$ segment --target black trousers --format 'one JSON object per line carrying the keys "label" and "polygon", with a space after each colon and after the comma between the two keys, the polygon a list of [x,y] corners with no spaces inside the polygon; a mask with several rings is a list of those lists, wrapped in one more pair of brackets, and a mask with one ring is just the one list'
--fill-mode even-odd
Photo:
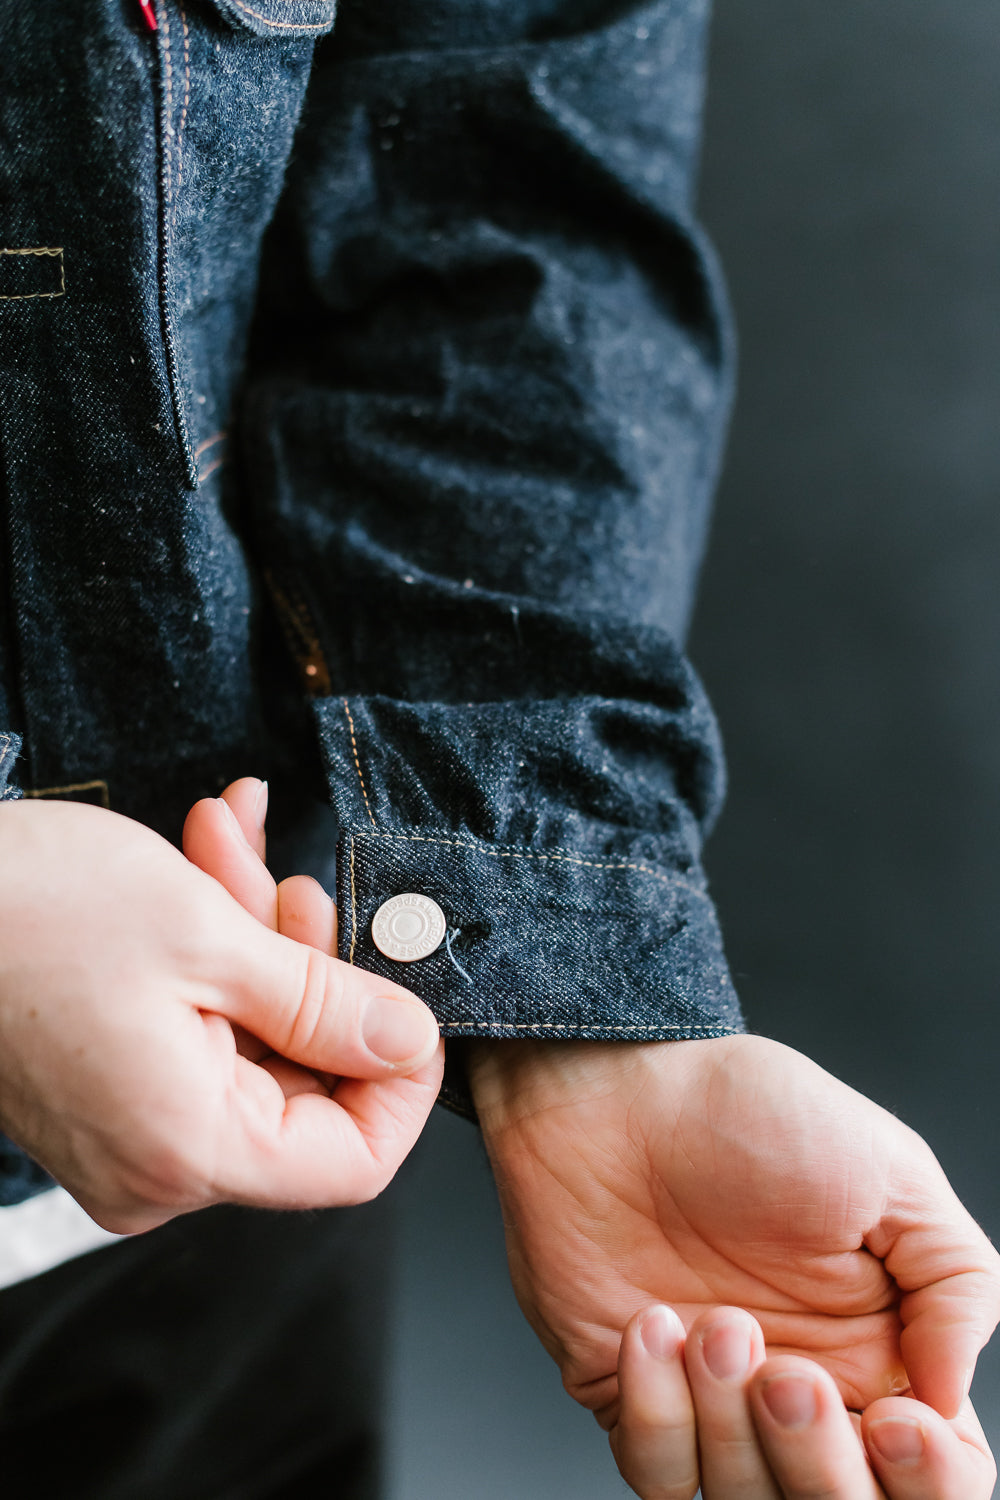
{"label": "black trousers", "polygon": [[379,1473],[390,1212],[383,1201],[357,1208],[296,1215],[221,1207],[185,1217],[147,1235],[109,1246],[0,1293],[0,1471],[3,1493],[41,1500],[266,1500],[318,1493],[336,1500],[376,1500],[381,1493]]}

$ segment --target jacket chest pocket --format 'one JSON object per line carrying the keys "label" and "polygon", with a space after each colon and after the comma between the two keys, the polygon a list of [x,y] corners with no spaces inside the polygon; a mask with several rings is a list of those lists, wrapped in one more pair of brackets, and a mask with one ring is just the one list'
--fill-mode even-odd
{"label": "jacket chest pocket", "polygon": [[217,470],[234,390],[238,384],[256,284],[261,239],[276,205],[302,107],[316,41],[333,28],[337,0],[149,0],[155,12],[160,98],[160,276],[163,324],[174,411],[188,482],[192,487]]}
{"label": "jacket chest pocket", "polygon": [[331,29],[335,20],[336,0],[211,0],[217,10],[230,21],[261,36],[281,37],[286,36],[315,37]]}

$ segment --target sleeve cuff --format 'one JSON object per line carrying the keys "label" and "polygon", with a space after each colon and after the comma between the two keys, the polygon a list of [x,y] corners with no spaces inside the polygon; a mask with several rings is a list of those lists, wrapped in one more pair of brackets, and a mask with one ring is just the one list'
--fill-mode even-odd
{"label": "sleeve cuff", "polygon": [[21,737],[8,732],[0,732],[0,800],[19,800],[24,794],[16,785],[12,785],[9,779],[21,747]]}
{"label": "sleeve cuff", "polygon": [[[683,871],[615,852],[491,843],[460,831],[435,826],[401,827],[384,825],[385,787],[365,782],[353,716],[322,716],[324,753],[340,826],[337,857],[340,958],[409,987],[433,1009],[445,1038],[532,1038],[643,1041],[717,1037],[740,1032],[744,1025],[725,959],[715,910],[697,863]],[[371,922],[384,902],[405,892],[431,897],[445,914],[446,938],[434,952],[413,962],[393,961],[375,947]],[[473,1113],[460,1066],[450,1066],[442,1101],[464,1114]]]}

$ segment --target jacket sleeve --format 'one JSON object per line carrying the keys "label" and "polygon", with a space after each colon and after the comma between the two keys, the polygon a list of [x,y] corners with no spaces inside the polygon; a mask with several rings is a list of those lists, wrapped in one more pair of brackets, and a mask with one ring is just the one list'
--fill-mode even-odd
{"label": "jacket sleeve", "polygon": [[[700,861],[701,840],[720,807],[724,772],[714,718],[683,646],[730,397],[731,341],[720,279],[691,207],[701,110],[705,7],[700,0],[431,0],[345,1],[333,36],[319,47],[284,197],[266,247],[241,438],[257,547],[314,706],[339,827],[338,888],[343,958],[407,983],[435,1009],[445,1035],[645,1039],[719,1036],[742,1027]],[[434,954],[408,966],[384,957],[372,943],[371,920],[386,898],[407,891],[431,896],[445,913],[447,939]]]}
{"label": "jacket sleeve", "polygon": [[[9,1206],[39,1193],[52,1185],[52,1180],[47,1173],[0,1133],[0,1207]],[[0,802],[20,799],[22,792],[9,780],[21,743],[20,738],[12,733],[0,731]]]}
{"label": "jacket sleeve", "polygon": [[23,795],[19,787],[10,779],[21,747],[21,740],[19,736],[10,732],[0,730],[0,801],[20,799]]}

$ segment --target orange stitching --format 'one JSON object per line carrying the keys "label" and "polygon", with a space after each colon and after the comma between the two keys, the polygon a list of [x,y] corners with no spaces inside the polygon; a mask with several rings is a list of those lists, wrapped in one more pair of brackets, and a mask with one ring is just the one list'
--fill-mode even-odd
{"label": "orange stitching", "polygon": [[181,150],[182,140],[186,123],[190,98],[190,53],[189,28],[183,4],[179,4],[179,8],[183,27],[184,66],[185,72],[185,93],[180,123],[177,137],[178,171],[177,185],[179,190],[182,182],[182,159]]}
{"label": "orange stitching", "polygon": [[166,187],[168,205],[173,203],[173,170],[171,150],[171,141],[174,135],[172,119],[173,115],[173,74],[168,7],[166,3],[159,7],[161,18],[161,28],[164,40],[164,58],[166,103],[165,148],[165,160],[167,180]]}
{"label": "orange stitching", "polygon": [[467,1030],[473,1028],[489,1032],[514,1030],[541,1031],[551,1030],[562,1031],[571,1031],[578,1036],[587,1031],[634,1033],[657,1033],[665,1031],[684,1032],[687,1037],[705,1036],[713,1038],[743,1034],[733,1028],[689,1027],[682,1023],[670,1024],[615,1026],[579,1026],[561,1023],[521,1023],[441,1020],[442,1032],[450,1028]]}
{"label": "orange stitching", "polygon": [[233,4],[240,10],[252,17],[275,29],[295,30],[302,32],[316,32],[321,31],[330,24],[326,22],[314,24],[308,24],[292,22],[282,22],[274,21],[251,8],[241,0],[232,0]]}
{"label": "orange stitching", "polygon": [[0,248],[0,255],[9,255],[20,256],[29,255],[62,256],[64,247],[26,247],[24,248]]}
{"label": "orange stitching", "polygon": [[0,294],[0,300],[33,300],[43,298],[51,299],[64,295],[66,288],[64,255],[62,247],[29,247],[31,248],[0,249],[0,255],[23,256],[36,256],[59,257],[60,287],[59,291],[21,294]]}
{"label": "orange stitching", "polygon": [[667,885],[680,886],[705,900],[710,901],[707,891],[676,874],[668,874],[647,865],[636,862],[604,862],[585,859],[558,849],[548,853],[492,846],[474,842],[457,840],[441,837],[398,833],[378,828],[372,813],[360,764],[354,724],[347,698],[343,702],[349,724],[354,761],[374,834],[358,829],[358,836],[395,839],[401,841],[434,843],[464,849],[498,858],[536,859],[541,861],[571,863],[582,867],[610,870],[629,870],[649,875]]}
{"label": "orange stitching", "polygon": [[199,472],[198,476],[199,482],[203,482],[225,464],[226,460],[225,455],[221,455],[210,463],[208,467],[203,471]]}
{"label": "orange stitching", "polygon": [[60,793],[101,789],[103,806],[110,811],[110,795],[108,783],[101,779],[44,788],[25,789],[24,796],[28,798],[39,798]]}
{"label": "orange stitching", "polygon": [[[734,1028],[693,1028],[682,1023],[647,1025],[580,1027],[565,1023],[484,1023],[476,1021],[445,1021],[441,1022],[443,1035],[449,1030],[475,1030],[479,1033],[518,1031],[536,1032],[551,1031],[570,1032],[578,1036],[585,1031],[654,1035],[666,1031],[683,1033],[687,1037],[715,1037],[741,1034]],[[546,855],[527,851],[503,851],[484,846],[440,838],[389,833],[377,829],[372,835],[359,829],[357,837],[393,838],[408,841],[430,842],[468,849],[498,857],[533,858],[543,860],[559,860],[597,869],[628,869],[648,874],[666,884],[681,885],[691,892],[708,900],[707,893],[676,876],[670,876],[638,863],[600,863],[557,854]],[[348,962],[353,965],[357,935],[357,900],[356,896],[354,834],[349,837],[350,890],[351,896],[351,942]],[[685,1003],[690,1003],[684,993],[674,986],[666,986],[670,993]],[[344,703],[354,740],[353,725],[348,704],[345,698]],[[363,793],[364,786],[355,746],[355,759]]]}
{"label": "orange stitching", "polygon": [[193,456],[197,458],[210,447],[223,439],[227,436],[227,431],[223,429],[202,441],[194,450]]}
{"label": "orange stitching", "polygon": [[293,600],[270,569],[264,569],[264,577],[272,596],[281,630],[291,654],[305,677],[304,689],[312,697],[321,696],[328,697],[333,693],[327,662],[308,607],[297,590]]}
{"label": "orange stitching", "polygon": [[710,900],[707,892],[678,875],[669,875],[639,862],[601,862],[555,852],[547,853],[524,850],[497,848],[487,845],[438,837],[396,833],[377,829],[372,833],[358,829],[358,837],[386,838],[414,842],[427,842],[460,848],[498,858],[533,859],[541,861],[569,863],[584,867],[608,870],[629,870],[647,874],[667,885],[680,886],[705,900]]}
{"label": "orange stitching", "polygon": [[288,590],[278,589],[279,595],[298,630],[304,644],[319,654],[320,645],[308,606],[299,594],[292,595]]}
{"label": "orange stitching", "polygon": [[297,627],[302,643],[316,654],[321,656],[322,652],[319,640],[316,634],[308,607],[298,592],[293,599],[288,589],[279,582],[271,570],[265,570],[265,577],[276,601],[281,604],[289,621]]}
{"label": "orange stitching", "polygon": [[354,843],[353,835],[350,840],[350,879],[351,901],[351,942],[348,962],[353,965],[356,942],[357,914],[357,908],[355,882]]}
{"label": "orange stitching", "polygon": [[355,764],[366,808],[373,828],[377,828],[368,796],[360,764],[354,724],[347,698],[342,699],[348,720]]}

